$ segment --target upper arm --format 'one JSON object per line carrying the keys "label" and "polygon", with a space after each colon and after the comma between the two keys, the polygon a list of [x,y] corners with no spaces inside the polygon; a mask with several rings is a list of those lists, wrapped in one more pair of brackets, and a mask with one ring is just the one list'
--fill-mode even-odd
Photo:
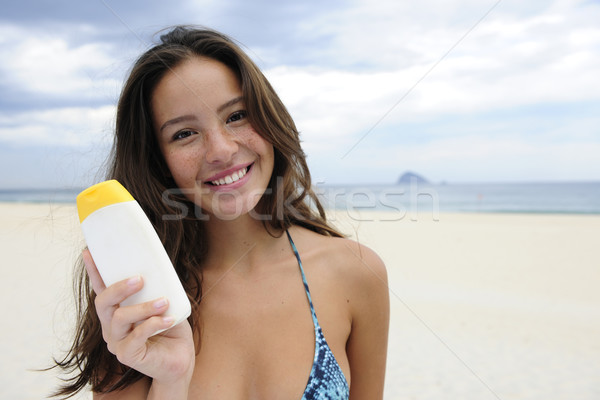
{"label": "upper arm", "polygon": [[353,266],[351,313],[352,317],[351,331],[346,348],[351,374],[350,399],[382,399],[385,376],[389,321],[389,293],[386,268],[382,260],[371,250],[363,246],[354,244],[348,246],[354,259]]}

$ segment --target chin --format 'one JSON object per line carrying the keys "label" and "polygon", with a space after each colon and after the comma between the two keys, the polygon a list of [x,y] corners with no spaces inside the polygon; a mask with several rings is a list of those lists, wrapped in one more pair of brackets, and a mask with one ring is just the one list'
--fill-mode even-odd
{"label": "chin", "polygon": [[236,198],[235,200],[222,202],[213,205],[210,210],[204,210],[214,218],[227,221],[235,220],[241,217],[250,213],[254,208],[257,204],[248,204],[241,200],[244,198]]}

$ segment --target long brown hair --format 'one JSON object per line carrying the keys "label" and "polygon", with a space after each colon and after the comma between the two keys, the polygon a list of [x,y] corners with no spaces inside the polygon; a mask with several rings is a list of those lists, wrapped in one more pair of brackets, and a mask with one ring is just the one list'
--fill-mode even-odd
{"label": "long brown hair", "polygon": [[[240,81],[249,120],[256,131],[274,146],[274,168],[269,185],[256,208],[268,232],[274,236],[293,225],[299,225],[321,234],[331,236],[342,236],[327,221],[323,207],[311,187],[311,178],[295,124],[287,110],[262,72],[232,39],[216,31],[179,25],[160,37],[160,43],[147,51],[136,61],[122,91],[117,108],[116,131],[107,177],[119,180],[136,198],[153,224],[166,249],[195,309],[201,298],[201,271],[199,267],[207,252],[204,227],[201,219],[195,217],[195,205],[177,193],[176,186],[160,151],[152,121],[151,97],[155,87],[165,74],[190,57],[201,56],[214,59],[229,67],[237,76]],[[76,281],[78,319],[74,343],[66,356],[55,364],[71,375],[55,395],[70,397],[90,383],[93,391],[105,392],[123,389],[144,376],[140,373],[123,365],[108,351],[102,337],[100,324],[94,308],[94,294],[80,261]],[[192,312],[190,323],[197,336],[196,312]]]}

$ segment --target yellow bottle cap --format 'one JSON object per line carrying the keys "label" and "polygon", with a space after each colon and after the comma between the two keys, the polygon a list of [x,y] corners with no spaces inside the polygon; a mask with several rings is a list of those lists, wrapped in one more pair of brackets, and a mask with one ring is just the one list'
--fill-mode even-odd
{"label": "yellow bottle cap", "polygon": [[131,195],[117,180],[109,180],[94,185],[84,190],[78,195],[76,200],[80,223],[84,221],[83,220],[95,211],[106,206],[117,203],[131,201],[135,199]]}

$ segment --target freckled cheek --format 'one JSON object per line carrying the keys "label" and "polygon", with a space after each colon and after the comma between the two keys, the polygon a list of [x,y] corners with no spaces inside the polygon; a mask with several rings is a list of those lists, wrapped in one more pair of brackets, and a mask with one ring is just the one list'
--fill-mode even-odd
{"label": "freckled cheek", "polygon": [[170,171],[176,183],[180,187],[193,186],[196,182],[198,176],[201,171],[202,155],[200,151],[181,152],[175,151],[171,151],[166,154],[166,161]]}
{"label": "freckled cheek", "polygon": [[254,135],[253,136],[253,131],[250,129],[239,129],[231,134],[231,139],[236,142],[240,145],[244,146],[248,146],[250,142],[251,142]]}
{"label": "freckled cheek", "polygon": [[244,132],[244,135],[240,135],[240,139],[242,139],[247,147],[251,149],[257,153],[264,153],[268,152],[269,148],[272,148],[272,144],[265,139],[252,129]]}

